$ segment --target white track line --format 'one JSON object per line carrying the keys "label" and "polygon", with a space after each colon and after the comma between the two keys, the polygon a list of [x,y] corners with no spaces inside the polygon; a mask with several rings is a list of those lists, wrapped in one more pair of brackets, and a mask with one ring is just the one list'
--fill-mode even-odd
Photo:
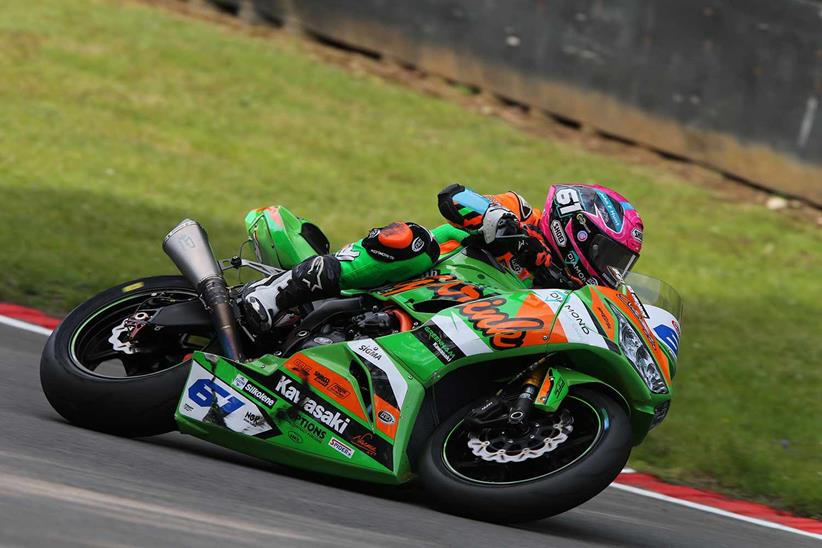
{"label": "white track line", "polygon": [[675,504],[697,510],[769,528],[813,538],[818,540],[822,540],[822,535],[809,532],[793,528],[777,523],[750,517],[682,499],[672,497],[651,491],[617,483],[612,483],[610,487],[638,495]]}
{"label": "white track line", "polygon": [[52,333],[52,330],[39,326],[18,320],[0,315],[0,324],[10,325],[9,326],[43,335],[48,336]]}
{"label": "white track line", "polygon": [[[741,515],[698,503],[672,497],[654,492],[617,483],[613,483],[610,487],[638,495],[675,504],[697,510],[765,527],[812,538],[822,541],[822,535],[808,532],[793,528],[777,523]],[[4,316],[0,316],[0,323],[24,330],[48,336],[52,333],[52,330]],[[635,473],[634,469],[626,468],[622,473]]]}

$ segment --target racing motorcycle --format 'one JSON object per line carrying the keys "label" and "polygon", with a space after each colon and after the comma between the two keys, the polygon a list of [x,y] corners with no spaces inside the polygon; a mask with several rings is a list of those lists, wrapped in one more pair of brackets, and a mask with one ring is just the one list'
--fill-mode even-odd
{"label": "racing motorcycle", "polygon": [[155,276],[128,282],[98,294],[71,312],[49,338],[41,360],[41,385],[54,410],[76,425],[124,436],[151,436],[175,430],[273,462],[326,474],[388,484],[401,484],[418,478],[435,506],[451,513],[494,522],[521,522],[559,514],[587,501],[609,485],[624,466],[631,452],[668,414],[677,362],[682,304],[675,290],[661,281],[632,272],[619,290],[589,286],[577,290],[533,289],[467,238],[468,234],[448,225],[434,229],[443,253],[432,271],[414,279],[367,291],[345,291],[341,297],[315,302],[284,313],[273,332],[259,337],[247,328],[238,303],[241,285],[229,287],[223,273],[235,269],[269,276],[312,256],[329,252],[329,242],[317,226],[278,206],[250,211],[245,223],[256,258],[216,260],[202,226],[185,219],[166,236],[163,247],[184,276]]}

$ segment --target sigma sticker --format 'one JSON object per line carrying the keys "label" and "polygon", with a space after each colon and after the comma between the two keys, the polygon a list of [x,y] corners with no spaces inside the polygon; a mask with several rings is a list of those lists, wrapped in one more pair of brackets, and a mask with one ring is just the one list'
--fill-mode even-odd
{"label": "sigma sticker", "polygon": [[192,365],[179,408],[180,414],[195,420],[215,424],[246,435],[254,436],[274,430],[258,407],[233,388],[206,370],[195,361]]}
{"label": "sigma sticker", "polygon": [[425,243],[423,239],[419,237],[416,237],[413,242],[411,247],[412,251],[412,252],[417,253],[421,251],[424,247]]}
{"label": "sigma sticker", "polygon": [[354,449],[350,447],[336,438],[332,436],[328,444],[331,447],[349,459],[353,457],[354,453]]}
{"label": "sigma sticker", "polygon": [[[381,371],[387,379],[396,402],[396,407],[401,409],[404,401],[408,386],[404,376],[393,361],[381,347],[372,339],[360,339],[362,340],[351,341],[347,343],[350,349],[364,360],[369,369],[374,368]],[[372,380],[374,380],[374,372],[372,369]],[[387,401],[391,403],[390,398]]]}
{"label": "sigma sticker", "polygon": [[557,244],[562,247],[565,247],[567,243],[567,239],[558,219],[552,220],[550,225],[551,231]]}

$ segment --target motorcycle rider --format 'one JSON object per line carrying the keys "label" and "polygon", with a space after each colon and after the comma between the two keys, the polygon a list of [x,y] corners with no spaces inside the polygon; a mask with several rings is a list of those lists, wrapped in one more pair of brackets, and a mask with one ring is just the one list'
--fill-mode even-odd
{"label": "motorcycle rider", "polygon": [[313,301],[338,296],[344,289],[369,289],[410,279],[432,269],[441,254],[461,245],[484,249],[504,267],[531,285],[538,287],[577,288],[587,284],[617,287],[619,280],[610,269],[615,269],[621,275],[626,274],[636,262],[642,246],[643,224],[637,211],[623,196],[612,190],[598,185],[558,184],[550,187],[543,212],[531,207],[523,197],[514,192],[485,196],[453,183],[438,194],[439,211],[449,223],[432,231],[412,222],[399,222],[371,230],[365,238],[346,246],[336,253],[309,258],[288,271],[248,284],[243,290],[242,303],[246,317],[258,333],[268,332],[275,325],[279,312]]}

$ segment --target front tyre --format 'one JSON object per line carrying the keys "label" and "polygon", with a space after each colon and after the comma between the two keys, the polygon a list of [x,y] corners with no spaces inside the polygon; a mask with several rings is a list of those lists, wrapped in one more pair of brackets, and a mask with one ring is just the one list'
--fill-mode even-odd
{"label": "front tyre", "polygon": [[167,305],[197,299],[197,293],[185,278],[178,276],[159,276],[132,281],[102,292],[74,309],[50,336],[42,355],[40,372],[42,388],[52,407],[68,421],[79,426],[124,436],[148,436],[175,430],[174,412],[188,374],[184,362],[189,354],[210,345],[215,338],[211,327],[179,332],[153,331],[150,325],[143,330],[151,331],[141,344],[123,343],[126,319],[144,314],[147,318],[152,311]]}
{"label": "front tyre", "polygon": [[631,450],[631,429],[627,414],[621,405],[610,396],[588,388],[578,388],[570,393],[556,413],[549,414],[534,409],[529,421],[529,431],[514,433],[503,430],[474,433],[468,431],[463,421],[471,405],[457,412],[435,430],[423,452],[419,471],[424,487],[436,506],[447,512],[480,520],[504,523],[531,521],[562,513],[585,502],[606,488],[616,477],[626,463]]}

